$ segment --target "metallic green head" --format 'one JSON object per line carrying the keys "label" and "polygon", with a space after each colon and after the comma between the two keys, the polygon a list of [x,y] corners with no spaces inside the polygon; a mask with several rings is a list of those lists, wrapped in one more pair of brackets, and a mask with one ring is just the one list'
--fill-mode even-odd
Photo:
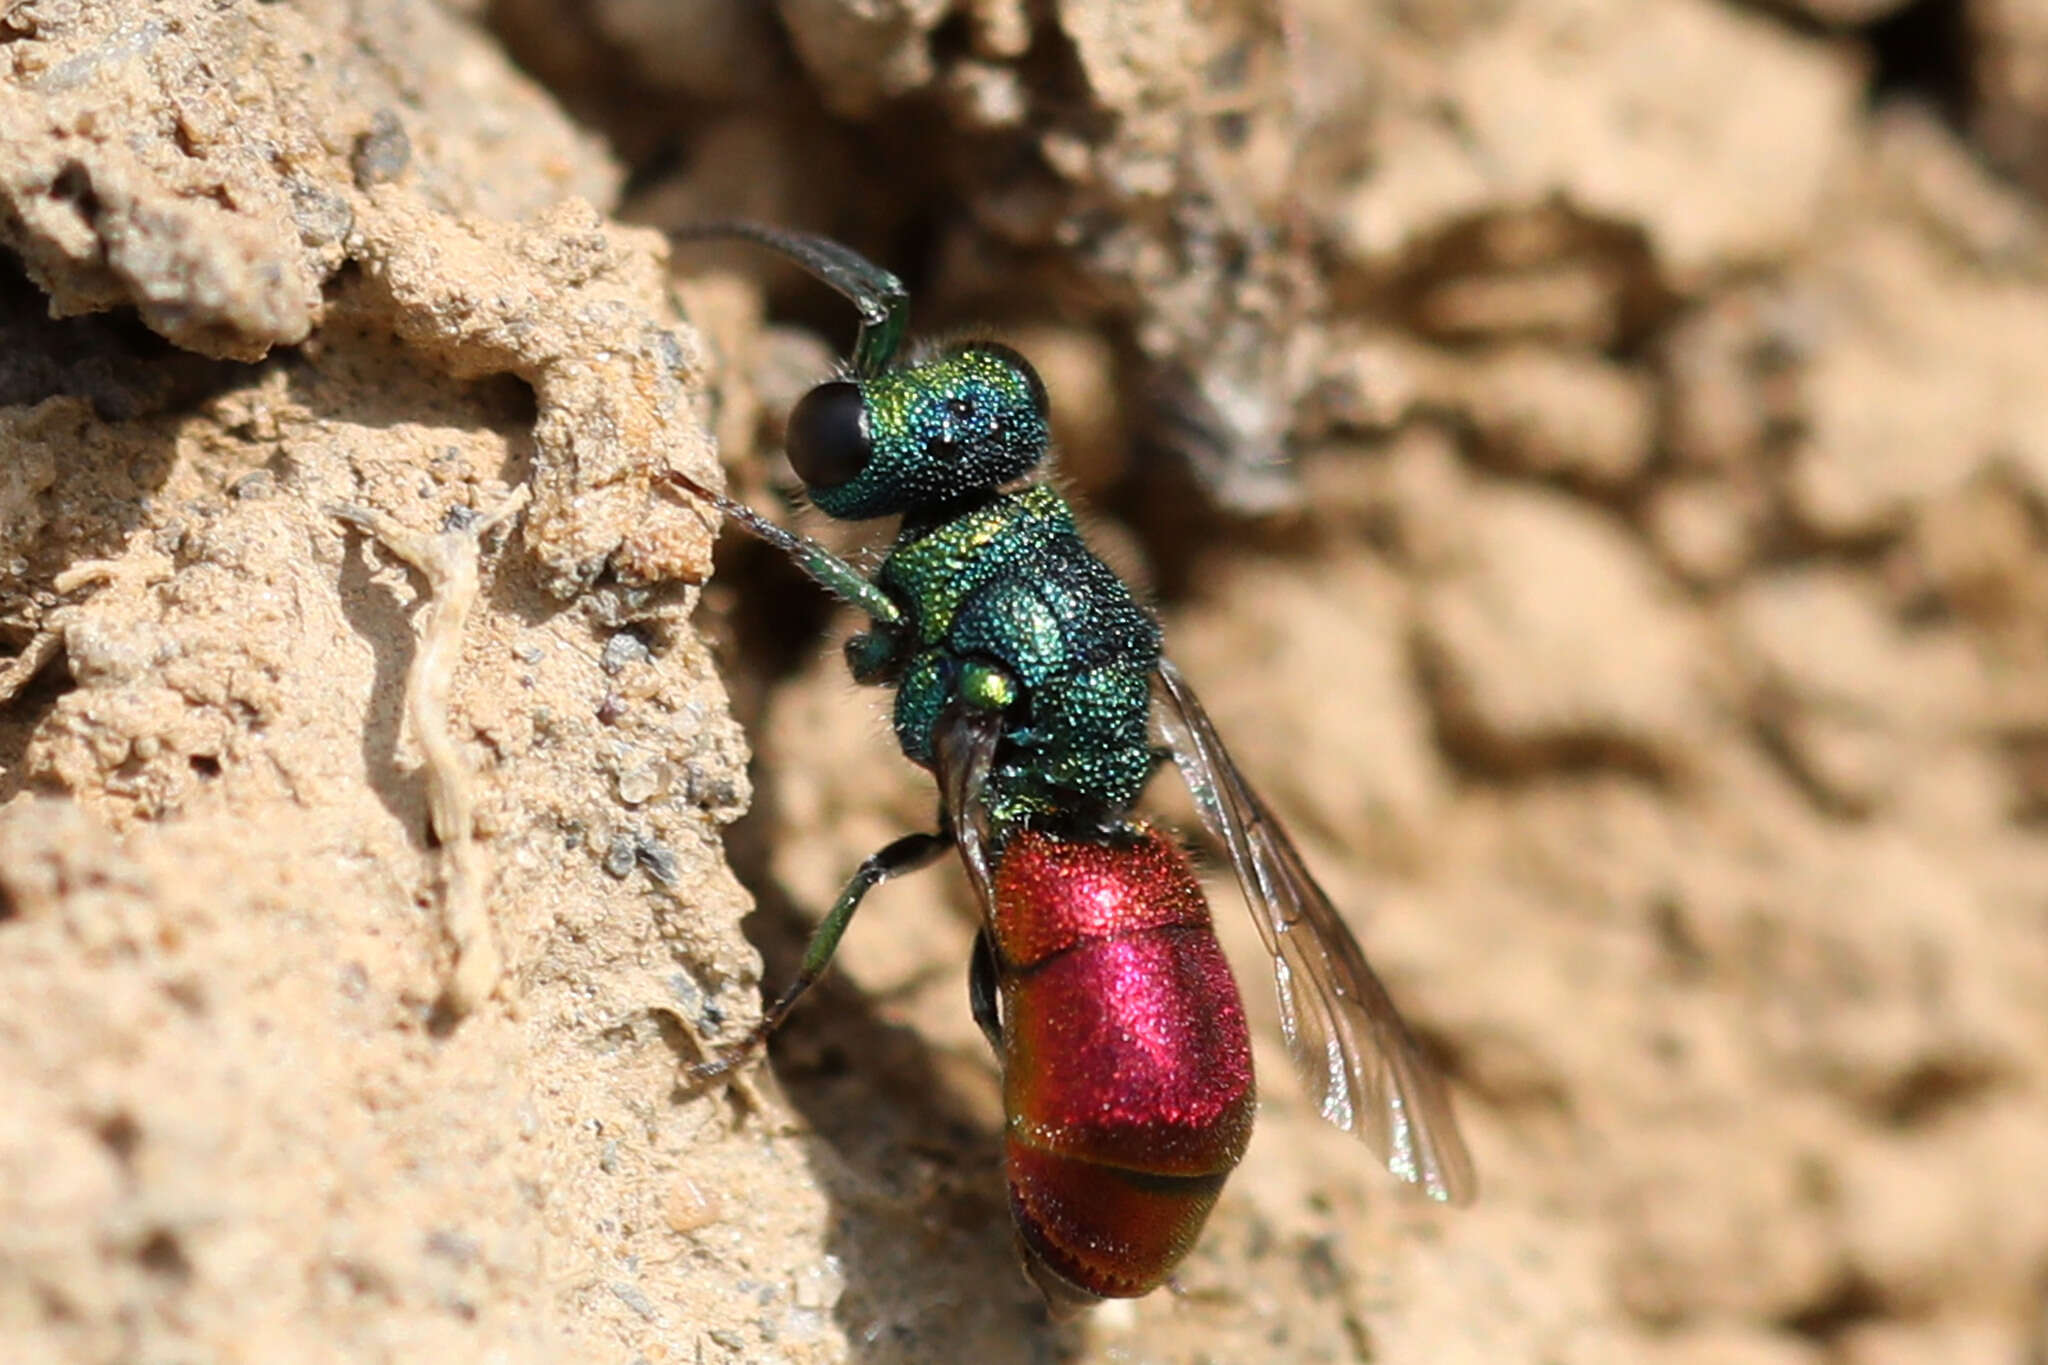
{"label": "metallic green head", "polygon": [[857,520],[950,507],[1024,476],[1044,458],[1050,443],[1045,390],[1037,374],[1023,356],[996,342],[971,342],[908,366],[856,380],[837,380],[814,387],[791,411],[786,436],[787,455],[815,505],[835,518]]}

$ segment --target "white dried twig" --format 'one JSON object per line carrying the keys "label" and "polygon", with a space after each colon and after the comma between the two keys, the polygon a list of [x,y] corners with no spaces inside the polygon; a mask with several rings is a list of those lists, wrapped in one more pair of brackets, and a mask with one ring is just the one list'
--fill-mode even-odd
{"label": "white dried twig", "polygon": [[523,485],[490,514],[473,523],[434,534],[415,533],[371,508],[330,506],[330,514],[362,529],[424,577],[432,601],[419,628],[419,645],[407,675],[404,713],[425,764],[429,817],[443,854],[443,921],[455,959],[443,994],[446,1006],[458,1015],[469,1012],[495,992],[503,971],[503,957],[494,937],[487,905],[488,854],[474,839],[474,783],[448,722],[453,675],[460,660],[463,629],[479,589],[479,544],[482,537],[520,511],[531,494]]}
{"label": "white dried twig", "polygon": [[[57,594],[68,595],[89,586],[133,584],[143,586],[169,579],[174,569],[169,559],[158,553],[143,553],[131,558],[80,560],[55,575],[51,585]],[[0,667],[0,706],[11,700],[61,652],[66,627],[78,610],[78,603],[67,603],[52,611],[21,653]]]}

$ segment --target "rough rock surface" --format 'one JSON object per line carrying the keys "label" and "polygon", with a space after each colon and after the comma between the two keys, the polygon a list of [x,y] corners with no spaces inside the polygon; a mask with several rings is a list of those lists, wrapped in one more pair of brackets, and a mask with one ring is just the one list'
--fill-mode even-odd
{"label": "rough rock surface", "polygon": [[[2048,1150],[2048,402],[2039,3],[1689,0],[1041,4],[1017,0],[291,0],[23,1],[0,13],[0,1130],[0,1356],[7,1360],[1352,1361],[2010,1365],[2042,1358]],[[996,322],[1043,365],[1103,549],[1159,597],[1171,647],[1451,1074],[1484,1188],[1472,1210],[1417,1209],[1312,1112],[1287,1075],[1255,935],[1208,849],[1219,929],[1244,981],[1263,1081],[1259,1135],[1174,1291],[1055,1327],[1016,1271],[997,1166],[1000,1089],[960,990],[973,928],[951,869],[878,891],[828,978],[747,1085],[705,1093],[681,1082],[703,1039],[737,1037],[858,859],[931,815],[930,781],[889,751],[884,697],[852,688],[828,640],[847,625],[759,547],[728,541],[712,571],[710,519],[655,484],[683,468],[850,550],[874,541],[790,505],[776,424],[851,328],[819,288],[738,253],[671,252],[645,224],[733,215],[833,231],[907,276],[925,329]],[[402,562],[428,540],[478,568],[477,590]],[[1930,17],[1969,42],[1912,46]]]}

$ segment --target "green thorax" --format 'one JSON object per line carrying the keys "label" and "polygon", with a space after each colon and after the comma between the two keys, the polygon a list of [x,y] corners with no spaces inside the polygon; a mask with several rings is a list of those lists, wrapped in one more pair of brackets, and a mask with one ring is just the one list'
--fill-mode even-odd
{"label": "green thorax", "polygon": [[1069,504],[1051,486],[1037,485],[986,500],[941,521],[906,524],[875,580],[906,609],[907,623],[890,639],[869,642],[887,651],[886,671],[898,684],[895,724],[904,753],[921,764],[933,762],[933,729],[972,665],[994,663],[1014,678],[1019,692],[986,794],[992,820],[1000,831],[1018,823],[1086,825],[1124,814],[1135,800],[1153,764],[1147,727],[1151,676],[1161,653],[1156,620],[1081,539]]}

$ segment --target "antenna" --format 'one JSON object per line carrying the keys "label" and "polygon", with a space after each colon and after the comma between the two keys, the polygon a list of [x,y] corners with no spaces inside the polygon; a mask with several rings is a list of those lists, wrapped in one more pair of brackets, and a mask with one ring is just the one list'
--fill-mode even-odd
{"label": "antenna", "polygon": [[908,291],[898,278],[845,246],[821,236],[734,220],[696,224],[674,229],[670,237],[680,241],[735,239],[750,241],[781,253],[854,304],[862,321],[853,347],[852,364],[858,379],[872,378],[886,369],[898,350],[908,321]]}

